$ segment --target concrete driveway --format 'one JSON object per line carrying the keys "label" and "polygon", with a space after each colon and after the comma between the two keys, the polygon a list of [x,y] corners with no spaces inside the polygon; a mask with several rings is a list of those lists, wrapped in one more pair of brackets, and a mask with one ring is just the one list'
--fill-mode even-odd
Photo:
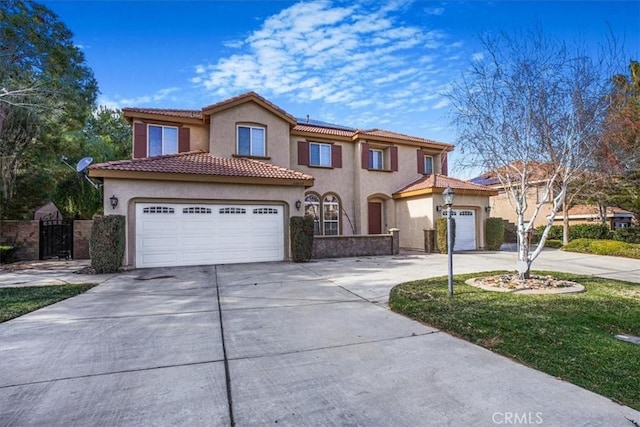
{"label": "concrete driveway", "polygon": [[[0,425],[58,425],[62,426],[163,425],[215,426],[308,425],[410,426],[535,424],[549,426],[587,425],[631,427],[640,421],[640,413],[601,397],[389,311],[385,303],[391,287],[401,281],[446,274],[446,257],[439,255],[407,254],[396,257],[327,260],[304,264],[282,263],[139,270],[112,276],[88,292],[0,325]],[[535,267],[606,275],[640,280],[640,262],[551,251],[544,254]],[[456,273],[514,267],[514,253],[456,254]]]}

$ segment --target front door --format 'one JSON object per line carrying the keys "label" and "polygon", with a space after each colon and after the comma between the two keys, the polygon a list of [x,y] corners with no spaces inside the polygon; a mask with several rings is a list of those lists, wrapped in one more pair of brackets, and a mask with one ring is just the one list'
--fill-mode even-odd
{"label": "front door", "polygon": [[382,202],[368,202],[368,234],[382,234]]}

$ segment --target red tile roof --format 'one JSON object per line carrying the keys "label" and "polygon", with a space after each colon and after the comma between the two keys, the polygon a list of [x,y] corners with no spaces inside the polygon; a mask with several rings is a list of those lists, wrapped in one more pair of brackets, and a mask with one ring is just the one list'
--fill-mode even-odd
{"label": "red tile roof", "polygon": [[258,103],[262,103],[276,112],[285,117],[292,123],[296,123],[296,119],[290,114],[285,111],[265,98],[255,92],[251,91],[246,93],[236,96],[202,108],[202,112],[206,112],[211,110],[215,110],[226,105],[236,105],[241,102],[252,99],[258,101]]}
{"label": "red tile roof", "polygon": [[293,131],[306,132],[314,133],[333,136],[347,137],[352,138],[355,132],[351,130],[332,128],[323,126],[313,125],[299,124],[294,127]]}
{"label": "red tile roof", "polygon": [[375,128],[376,129],[363,130],[349,129],[344,127],[319,124],[301,123],[286,111],[254,92],[249,92],[206,106],[199,110],[164,109],[158,108],[122,108],[126,116],[135,116],[135,114],[148,114],[187,119],[205,120],[207,116],[219,110],[253,100],[260,104],[294,125],[293,131],[312,133],[324,135],[351,138],[352,140],[361,139],[374,139],[388,140],[385,142],[406,142],[441,146],[447,151],[453,150],[453,145],[428,139]]}
{"label": "red tile roof", "polygon": [[484,186],[474,184],[469,182],[438,174],[433,174],[429,175],[426,175],[400,189],[392,194],[400,194],[424,190],[443,189],[450,186],[454,191],[457,190],[479,192],[483,192],[489,195],[497,193],[494,189]]}
{"label": "red tile roof", "polygon": [[188,110],[172,109],[150,108],[124,108],[121,110],[125,113],[131,113],[154,114],[182,118],[189,118],[198,119],[202,120],[203,116],[201,110]]}
{"label": "red tile roof", "polygon": [[253,159],[243,158],[225,158],[215,157],[204,151],[192,151],[183,153],[139,159],[116,161],[92,165],[88,168],[92,171],[113,171],[179,174],[205,175],[233,177],[270,178],[292,180],[313,180],[313,176]]}
{"label": "red tile roof", "polygon": [[389,131],[381,129],[371,129],[369,130],[360,130],[358,133],[361,135],[377,137],[397,139],[402,140],[421,143],[436,144],[448,146],[452,146],[451,144],[447,144],[440,142],[423,138]]}
{"label": "red tile roof", "polygon": [[[568,212],[569,212],[569,217],[574,216],[585,216],[589,215],[594,216],[600,216],[599,207],[592,205],[578,205],[570,208]],[[606,213],[608,217],[615,216],[632,216],[631,212],[620,208],[614,207],[606,207]],[[559,210],[558,215],[562,216],[564,212]]]}

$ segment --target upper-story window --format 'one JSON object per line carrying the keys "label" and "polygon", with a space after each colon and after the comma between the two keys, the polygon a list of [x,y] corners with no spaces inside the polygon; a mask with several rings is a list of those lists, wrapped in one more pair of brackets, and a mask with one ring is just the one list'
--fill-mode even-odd
{"label": "upper-story window", "polygon": [[237,126],[237,155],[258,156],[262,157],[266,156],[266,152],[265,127],[242,125]]}
{"label": "upper-story window", "polygon": [[387,146],[379,144],[371,146],[369,143],[364,142],[361,144],[362,162],[362,168],[375,171],[382,171],[393,172],[398,171],[398,147],[394,146]]}
{"label": "upper-story window", "polygon": [[369,149],[369,169],[375,169],[384,170],[384,154],[383,150],[373,149]]}
{"label": "upper-story window", "polygon": [[425,155],[423,158],[424,167],[423,172],[425,174],[432,174],[434,173],[433,164],[433,157],[431,156]]}
{"label": "upper-story window", "polygon": [[342,149],[341,145],[332,143],[326,143],[303,141],[298,141],[298,164],[312,167],[327,168],[342,168]]}
{"label": "upper-story window", "polygon": [[310,161],[309,165],[316,166],[320,166],[331,167],[332,165],[331,159],[332,159],[332,144],[316,143],[309,143]]}
{"label": "upper-story window", "polygon": [[178,152],[178,128],[170,126],[150,125],[148,127],[148,155],[149,157],[167,154],[174,154]]}

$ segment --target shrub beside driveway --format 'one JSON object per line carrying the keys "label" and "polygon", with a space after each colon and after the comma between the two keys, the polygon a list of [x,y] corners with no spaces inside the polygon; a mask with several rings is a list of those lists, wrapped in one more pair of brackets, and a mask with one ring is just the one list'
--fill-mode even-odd
{"label": "shrub beside driveway", "polygon": [[620,334],[640,336],[640,285],[622,281],[552,272],[539,272],[582,284],[588,291],[581,294],[549,295],[521,295],[484,291],[464,284],[468,278],[498,274],[498,271],[455,276],[455,296],[448,298],[446,277],[421,280],[398,285],[392,289],[389,303],[392,310],[516,360],[526,365],[608,397],[640,411],[640,346],[618,340],[613,336]]}

